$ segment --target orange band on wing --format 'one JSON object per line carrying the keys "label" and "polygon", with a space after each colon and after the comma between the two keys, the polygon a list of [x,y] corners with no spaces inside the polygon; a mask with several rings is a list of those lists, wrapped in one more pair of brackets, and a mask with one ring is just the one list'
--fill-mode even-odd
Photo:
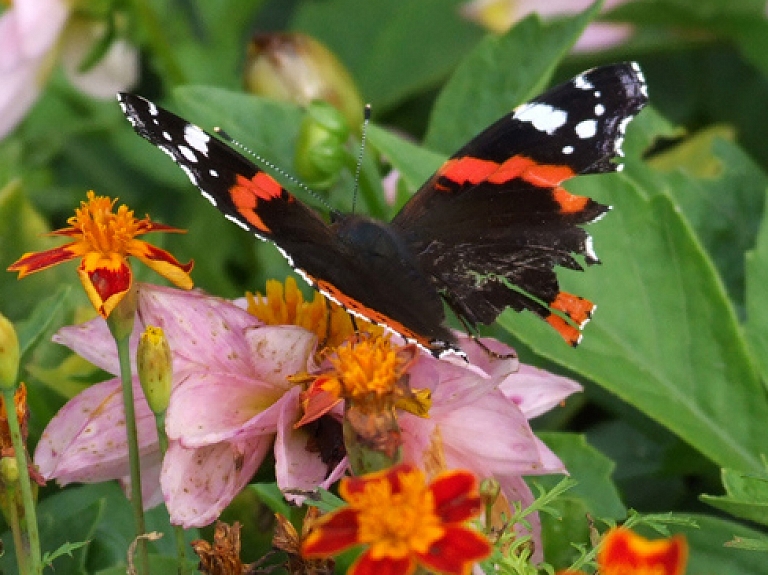
{"label": "orange band on wing", "polygon": [[293,201],[293,196],[287,193],[281,185],[265,172],[258,172],[250,179],[238,174],[236,178],[236,182],[229,190],[230,197],[238,212],[241,216],[257,229],[267,234],[271,233],[270,228],[266,225],[258,214],[257,208],[260,200],[267,201],[282,198],[284,193],[287,201]]}

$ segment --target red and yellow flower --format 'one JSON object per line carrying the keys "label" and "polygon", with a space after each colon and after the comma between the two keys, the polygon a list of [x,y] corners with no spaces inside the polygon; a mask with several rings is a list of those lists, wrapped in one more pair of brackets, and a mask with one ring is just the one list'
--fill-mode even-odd
{"label": "red and yellow flower", "polygon": [[126,257],[133,255],[149,267],[181,288],[190,289],[193,283],[189,274],[193,266],[193,261],[183,265],[168,252],[135,237],[152,232],[184,233],[184,230],[152,222],[148,216],[141,220],[134,218],[134,212],[123,204],[114,212],[116,201],[104,196],[96,196],[93,191],[88,191],[87,199],[68,221],[69,227],[53,231],[49,235],[73,238],[72,242],[46,251],[26,253],[7,270],[19,272],[19,278],[76,258],[82,258],[77,272],[91,302],[100,315],[106,318],[130,289],[132,282],[132,271]]}
{"label": "red and yellow flower", "polygon": [[[598,575],[682,575],[685,571],[688,555],[688,547],[685,538],[679,534],[668,539],[654,540],[648,540],[628,529],[620,527],[612,529],[607,533],[600,546],[597,557]],[[558,573],[558,575],[585,575],[582,571],[566,570]]]}
{"label": "red and yellow flower", "polygon": [[467,526],[465,522],[479,515],[482,505],[476,479],[472,474],[460,470],[443,473],[427,484],[424,473],[409,465],[399,465],[393,468],[363,476],[342,479],[339,492],[349,505],[320,518],[302,544],[302,553],[305,558],[329,557],[356,545],[367,546],[350,570],[351,575],[372,575],[377,573],[411,575],[419,565],[430,571],[446,574],[465,575],[471,571],[473,563],[488,556],[491,550],[490,544],[482,534]]}

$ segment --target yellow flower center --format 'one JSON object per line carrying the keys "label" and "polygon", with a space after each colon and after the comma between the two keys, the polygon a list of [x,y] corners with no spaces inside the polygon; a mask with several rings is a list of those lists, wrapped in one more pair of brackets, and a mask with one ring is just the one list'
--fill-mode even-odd
{"label": "yellow flower center", "polygon": [[116,201],[104,196],[96,196],[92,190],[87,193],[88,202],[81,202],[81,207],[75,210],[76,215],[69,219],[68,223],[82,234],[82,240],[88,244],[90,251],[99,252],[103,254],[128,254],[128,243],[142,231],[142,225],[148,223],[135,219],[133,211],[124,205],[119,207],[117,213],[112,212]]}
{"label": "yellow flower center", "polygon": [[401,489],[395,493],[386,478],[367,482],[361,492],[346,496],[351,508],[358,510],[358,541],[363,544],[369,544],[373,559],[388,557],[397,559],[405,557],[413,552],[425,554],[432,544],[443,536],[444,532],[440,518],[435,513],[433,493],[427,487],[423,473],[417,469],[398,475]]}
{"label": "yellow flower center", "polygon": [[[312,301],[306,301],[294,278],[288,277],[284,284],[276,280],[268,280],[266,284],[266,296],[247,294],[248,312],[268,325],[296,325],[314,333],[323,347],[335,348],[354,335],[354,330],[348,314],[343,308],[332,302],[328,305],[326,298],[316,291]],[[357,319],[359,329],[369,333],[381,333],[381,328]]]}
{"label": "yellow flower center", "polygon": [[368,337],[352,345],[342,345],[336,351],[336,356],[330,359],[336,371],[335,383],[330,384],[339,386],[338,395],[353,399],[360,399],[373,396],[377,398],[395,394],[398,390],[397,385],[402,375],[407,359],[397,353],[399,349],[393,345],[388,337]]}

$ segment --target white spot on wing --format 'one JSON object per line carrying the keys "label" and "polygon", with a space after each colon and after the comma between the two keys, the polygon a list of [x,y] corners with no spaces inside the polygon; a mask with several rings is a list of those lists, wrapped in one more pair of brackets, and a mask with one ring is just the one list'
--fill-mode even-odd
{"label": "white spot on wing", "polygon": [[587,80],[583,74],[574,78],[574,86],[579,89],[584,90],[589,90],[594,88],[593,84]]}
{"label": "white spot on wing", "polygon": [[156,105],[152,102],[148,100],[144,100],[147,102],[149,114],[153,116],[157,116],[159,112],[159,111]]}
{"label": "white spot on wing", "polygon": [[210,138],[202,129],[192,124],[187,124],[184,129],[184,137],[189,146],[207,156],[208,152],[208,146],[207,144]]}
{"label": "white spot on wing", "polygon": [[573,153],[574,151],[574,147],[569,145],[564,147],[563,146],[562,153],[568,155],[569,155]]}
{"label": "white spot on wing", "polygon": [[528,103],[517,108],[513,116],[517,120],[530,123],[538,130],[551,135],[559,128],[563,126],[567,121],[568,114],[563,110],[555,108],[547,104],[539,103]]}
{"label": "white spot on wing", "polygon": [[576,125],[574,129],[578,137],[582,139],[586,139],[591,138],[595,136],[597,132],[597,121],[593,119],[589,120],[584,120]]}
{"label": "white spot on wing", "polygon": [[163,131],[162,134],[163,138],[167,140],[168,141],[172,141],[172,137],[171,136],[167,131]]}
{"label": "white spot on wing", "polygon": [[602,116],[605,112],[605,107],[601,104],[597,104],[594,109],[594,112],[597,117]]}
{"label": "white spot on wing", "polygon": [[191,163],[197,163],[198,159],[192,150],[186,146],[180,145],[178,149],[180,153],[185,159]]}
{"label": "white spot on wing", "polygon": [[209,170],[209,174],[211,177],[218,178],[219,176],[219,175],[217,171],[213,169],[211,169]]}

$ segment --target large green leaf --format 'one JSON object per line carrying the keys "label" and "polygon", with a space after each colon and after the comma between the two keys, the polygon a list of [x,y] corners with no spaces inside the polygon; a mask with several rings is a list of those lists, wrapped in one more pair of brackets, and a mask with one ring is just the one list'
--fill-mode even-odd
{"label": "large green leaf", "polygon": [[562,273],[564,288],[594,300],[600,305],[593,323],[587,327],[584,344],[576,350],[563,346],[549,328],[526,314],[504,314],[500,321],[541,354],[593,380],[675,432],[718,465],[747,470],[761,469],[759,454],[768,452],[768,437],[760,431],[768,416],[765,392],[754,369],[734,312],[714,267],[669,195],[641,187],[637,180],[652,181],[634,174],[648,169],[632,163],[623,174],[583,178],[569,186],[615,206],[613,211],[591,230],[604,265],[583,274]]}
{"label": "large green leaf", "polygon": [[462,0],[411,0],[394,4],[389,0],[368,0],[363,4],[354,0],[327,0],[323,2],[305,2],[301,3],[291,24],[291,28],[311,34],[326,43],[350,70],[357,81],[363,95],[373,103],[375,112],[389,107],[416,93],[432,87],[449,74],[460,59],[482,36],[482,30],[461,18],[458,10]]}
{"label": "large green leaf", "polygon": [[536,96],[546,87],[561,58],[567,53],[589,23],[597,14],[598,4],[578,16],[544,25],[536,16],[526,18],[501,37],[489,36],[464,60],[441,92],[433,110],[425,143],[431,149],[449,154],[454,152],[482,129],[508,112],[515,106]]}
{"label": "large green leaf", "polygon": [[766,286],[768,286],[768,201],[765,208],[763,218],[755,249],[746,254],[746,304],[747,318],[745,329],[755,359],[760,369],[763,381],[768,385],[768,305],[766,305]]}

